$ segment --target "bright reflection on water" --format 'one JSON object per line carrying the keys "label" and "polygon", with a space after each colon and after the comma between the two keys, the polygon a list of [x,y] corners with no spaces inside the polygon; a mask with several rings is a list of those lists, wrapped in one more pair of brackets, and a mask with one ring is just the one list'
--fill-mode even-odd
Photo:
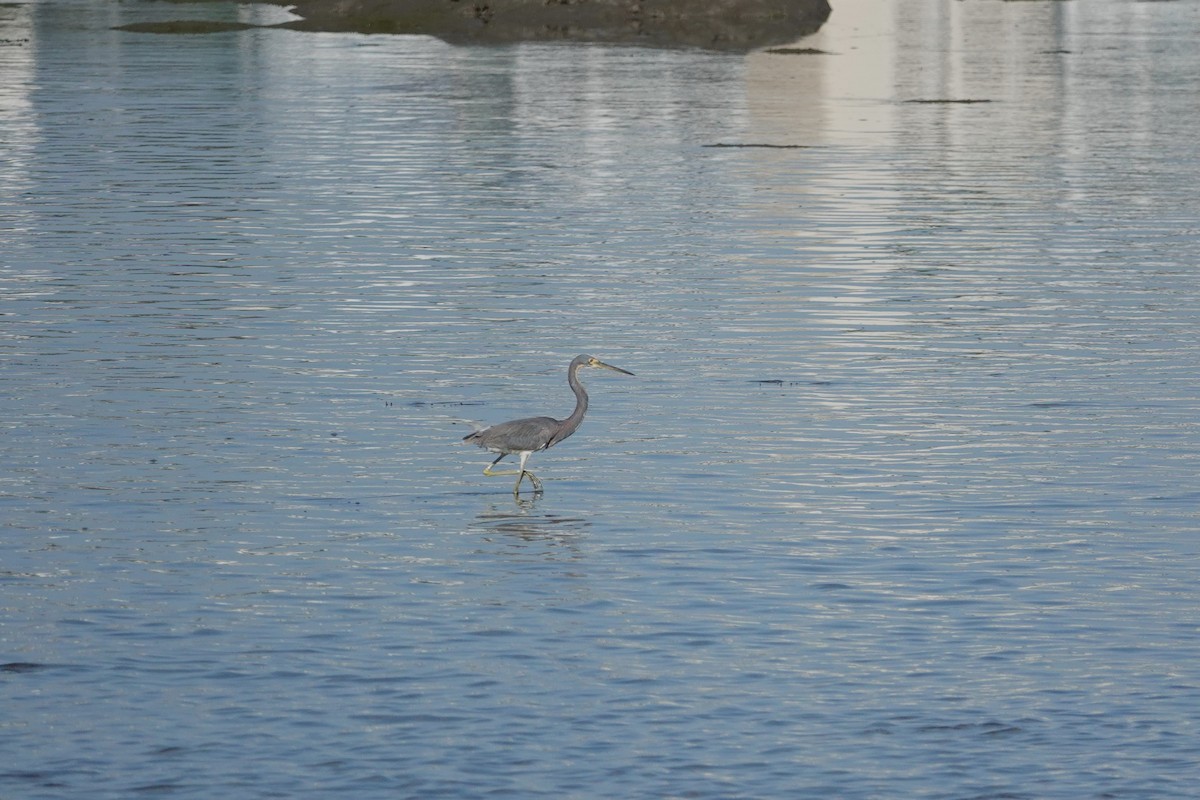
{"label": "bright reflection on water", "polygon": [[[111,25],[181,14],[177,5],[77,1],[0,6],[1,426],[0,795],[25,798],[190,797],[1188,797],[1194,793],[1200,684],[1198,559],[1200,313],[1196,3],[838,2],[828,28],[801,44],[828,54],[736,56],[583,46],[449,47],[433,40],[269,31],[176,37],[114,32]],[[578,436],[531,461],[547,491],[515,503],[508,479],[482,477],[488,454],[458,444],[467,423],[571,410],[564,367],[586,351],[638,375],[590,374],[593,409]],[[190,12],[232,18],[283,13],[213,5]]]}

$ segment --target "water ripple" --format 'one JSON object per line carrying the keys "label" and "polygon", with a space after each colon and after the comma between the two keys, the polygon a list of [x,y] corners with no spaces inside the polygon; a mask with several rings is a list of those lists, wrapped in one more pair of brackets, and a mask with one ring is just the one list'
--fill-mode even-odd
{"label": "water ripple", "polygon": [[[5,790],[21,797],[194,796],[428,796],[1190,797],[1197,653],[1198,296],[1195,125],[1191,4],[976,4],[951,14],[920,0],[857,19],[873,50],[833,20],[818,58],[552,46],[453,48],[429,39],[250,31],[201,37],[149,37],[110,28],[172,10],[80,2],[0,7],[0,124],[8,156],[0,166],[1,423],[1,625]],[[633,380],[591,376],[592,409],[577,437],[532,459],[547,491],[513,501],[509,483],[481,476],[488,455],[458,443],[471,424],[571,409],[564,366],[583,351],[633,370]],[[203,14],[233,22],[251,12],[215,4]]]}

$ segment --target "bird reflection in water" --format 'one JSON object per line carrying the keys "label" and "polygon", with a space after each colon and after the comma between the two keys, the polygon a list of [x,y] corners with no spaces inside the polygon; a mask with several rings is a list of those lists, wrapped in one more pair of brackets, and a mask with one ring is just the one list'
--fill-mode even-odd
{"label": "bird reflection in water", "polygon": [[589,528],[591,523],[586,518],[532,513],[532,503],[519,500],[520,512],[505,511],[495,506],[479,515],[470,527],[485,534],[488,540],[507,544],[525,550],[531,546],[546,556],[558,551],[565,547],[573,553],[576,540]]}

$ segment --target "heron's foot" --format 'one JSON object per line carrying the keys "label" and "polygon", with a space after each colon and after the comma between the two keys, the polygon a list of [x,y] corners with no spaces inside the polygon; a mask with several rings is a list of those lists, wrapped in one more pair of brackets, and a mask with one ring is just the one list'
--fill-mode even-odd
{"label": "heron's foot", "polygon": [[528,477],[535,494],[541,494],[543,490],[542,483],[533,473],[526,470],[521,470],[516,484],[514,487],[514,495],[518,495],[520,491],[520,486],[523,479]]}

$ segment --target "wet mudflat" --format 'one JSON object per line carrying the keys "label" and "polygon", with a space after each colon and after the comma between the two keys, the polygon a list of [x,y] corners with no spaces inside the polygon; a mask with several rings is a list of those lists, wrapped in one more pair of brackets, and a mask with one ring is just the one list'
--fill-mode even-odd
{"label": "wet mudflat", "polygon": [[[455,48],[433,39],[255,29],[173,37],[111,29],[178,9],[78,1],[0,6],[0,240],[0,706],[0,795],[16,797],[611,797],[1190,797],[1197,763],[1200,402],[1200,301],[1193,3],[841,4],[823,32],[793,45],[823,55],[538,45]],[[585,376],[593,403],[577,435],[531,460],[545,493],[513,500],[510,478],[484,478],[488,454],[459,442],[475,422],[571,411],[565,365],[582,352],[629,369],[636,377]],[[204,5],[215,21],[267,24],[282,11]]]}

